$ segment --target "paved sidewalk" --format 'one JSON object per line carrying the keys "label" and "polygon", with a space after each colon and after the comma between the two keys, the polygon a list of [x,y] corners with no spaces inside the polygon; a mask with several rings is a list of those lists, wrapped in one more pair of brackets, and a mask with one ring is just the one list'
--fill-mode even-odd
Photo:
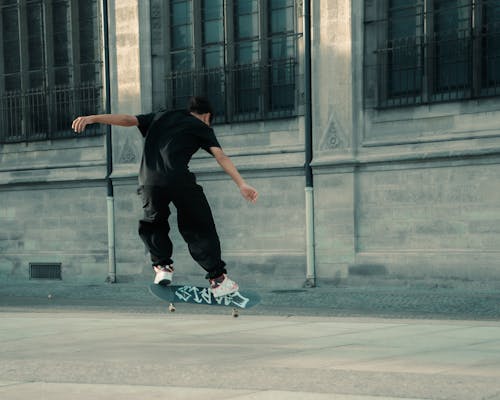
{"label": "paved sidewalk", "polygon": [[166,399],[313,400],[450,399],[457,400],[500,399],[500,321],[459,321],[358,318],[242,315],[239,319],[224,315],[155,313],[151,314],[117,313],[103,310],[70,312],[66,310],[10,311],[0,308],[0,382],[0,396],[1,400]]}
{"label": "paved sidewalk", "polygon": [[[416,318],[439,319],[478,320],[500,320],[500,282],[422,281],[414,280],[408,283],[366,279],[359,282],[350,281],[343,285],[328,285],[310,289],[293,288],[271,289],[256,289],[262,297],[260,305],[244,312],[253,315],[310,316]],[[0,282],[0,309],[17,311],[25,309],[61,311],[84,310],[147,313],[163,312],[165,304],[152,296],[147,289],[149,282],[142,284],[96,284],[90,285],[61,282]],[[179,303],[179,308],[184,313],[203,313],[222,314],[228,312],[222,309],[191,306],[184,307]]]}

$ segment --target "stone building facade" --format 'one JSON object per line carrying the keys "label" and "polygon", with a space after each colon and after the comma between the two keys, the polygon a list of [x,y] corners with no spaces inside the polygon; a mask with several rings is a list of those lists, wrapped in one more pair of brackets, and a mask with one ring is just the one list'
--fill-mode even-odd
{"label": "stone building facade", "polygon": [[[410,78],[397,72],[397,32],[411,20],[430,15],[429,4],[438,2],[416,0],[410,10],[391,2],[339,0],[311,1],[312,128],[314,191],[314,244],[316,284],[327,284],[359,273],[406,279],[415,278],[500,279],[500,221],[500,99],[495,76],[489,80],[490,94],[482,96],[480,88],[464,96],[455,94],[435,100],[430,93],[437,79],[427,84],[432,69],[430,51],[440,46],[418,45],[414,36],[410,53],[406,47],[400,66],[408,67],[416,47],[424,50],[418,59],[428,66],[413,65],[412,85],[402,83]],[[304,185],[305,138],[303,9],[305,1],[276,1],[277,6],[293,9],[295,59],[293,95],[295,112],[285,117],[227,121],[214,127],[220,143],[248,181],[261,192],[257,205],[246,204],[229,178],[222,173],[213,159],[199,152],[191,164],[211,203],[221,240],[223,256],[236,279],[249,286],[300,287],[306,279],[306,223]],[[109,245],[106,173],[106,139],[103,127],[94,127],[91,134],[32,140],[2,140],[0,147],[0,277],[4,280],[29,280],[31,263],[60,265],[62,281],[88,283],[109,280]],[[157,108],[159,53],[154,40],[157,34],[155,0],[108,0],[111,112],[137,114]],[[151,280],[150,260],[136,233],[141,207],[136,191],[142,140],[136,129],[112,127],[112,142],[114,205],[116,280],[120,282],[141,282]],[[190,258],[175,225],[175,212],[172,208],[172,237],[179,280],[202,283],[202,272]],[[496,50],[481,50],[471,41],[473,50],[498,67]],[[487,32],[498,35],[498,11],[484,9],[492,13]],[[256,7],[257,22],[263,24],[263,6],[274,2],[248,1]],[[204,11],[200,1],[192,0],[194,22]],[[162,3],[171,12],[182,0]],[[390,31],[395,38],[381,38],[382,32]],[[97,12],[102,14],[102,2],[96,2]],[[425,100],[417,87],[425,87]],[[97,42],[102,52],[102,36]]]}

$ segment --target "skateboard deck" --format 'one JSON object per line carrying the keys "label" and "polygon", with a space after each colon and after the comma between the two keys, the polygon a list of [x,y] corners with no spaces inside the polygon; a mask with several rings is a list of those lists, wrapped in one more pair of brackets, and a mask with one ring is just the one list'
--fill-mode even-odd
{"label": "skateboard deck", "polygon": [[169,308],[171,312],[175,311],[175,302],[182,302],[203,305],[218,306],[233,307],[233,316],[237,316],[237,309],[246,309],[254,306],[260,302],[260,296],[252,291],[239,291],[232,294],[219,297],[214,297],[208,288],[189,285],[174,285],[164,286],[152,283],[149,287],[149,291],[155,296],[170,303]]}

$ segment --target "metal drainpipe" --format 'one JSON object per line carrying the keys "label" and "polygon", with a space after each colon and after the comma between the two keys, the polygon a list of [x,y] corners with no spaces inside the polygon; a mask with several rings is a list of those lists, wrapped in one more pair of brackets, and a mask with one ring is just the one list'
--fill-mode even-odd
{"label": "metal drainpipe", "polygon": [[[115,246],[115,229],[114,206],[114,194],[111,176],[113,170],[112,149],[112,132],[111,125],[106,125],[106,156],[107,170],[106,174],[107,188],[107,216],[108,238],[108,276],[106,281],[110,283],[116,283],[116,269]],[[105,113],[111,113],[110,85],[109,47],[109,33],[108,0],[102,0],[103,33],[104,77],[105,109]]]}
{"label": "metal drainpipe", "polygon": [[305,145],[305,175],[306,183],[305,187],[306,225],[306,250],[307,266],[305,287],[316,287],[315,257],[315,246],[314,209],[314,195],[313,174],[311,164],[313,156],[312,129],[312,115],[311,76],[311,7],[310,0],[304,0],[304,34],[305,66],[304,70],[305,82]]}

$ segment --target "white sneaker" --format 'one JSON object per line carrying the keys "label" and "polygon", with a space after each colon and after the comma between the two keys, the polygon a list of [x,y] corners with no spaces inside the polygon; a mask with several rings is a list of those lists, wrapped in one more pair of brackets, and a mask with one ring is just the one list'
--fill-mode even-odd
{"label": "white sneaker", "polygon": [[226,274],[224,274],[220,277],[215,279],[210,279],[210,290],[214,297],[220,297],[234,293],[238,291],[239,287],[237,283],[232,280],[228,278]]}
{"label": "white sneaker", "polygon": [[173,265],[165,266],[163,266],[159,265],[161,266],[154,266],[153,268],[156,274],[155,276],[154,283],[159,285],[166,286],[170,284],[172,282],[174,269]]}

